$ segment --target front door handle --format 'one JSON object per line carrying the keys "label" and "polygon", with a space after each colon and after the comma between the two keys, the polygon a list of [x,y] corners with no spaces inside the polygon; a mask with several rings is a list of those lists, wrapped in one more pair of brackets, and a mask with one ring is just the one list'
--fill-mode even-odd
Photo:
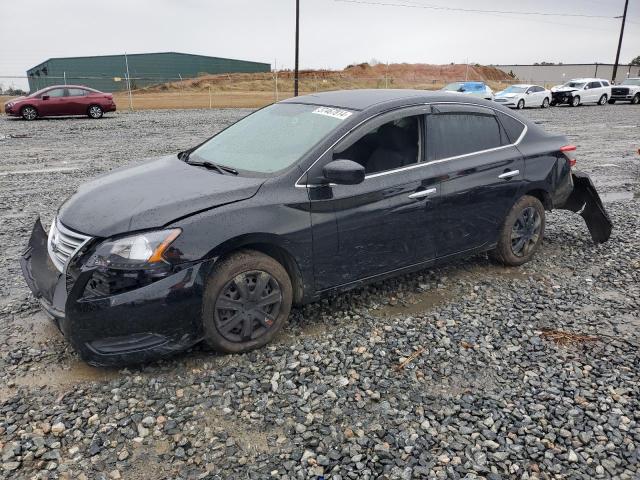
{"label": "front door handle", "polygon": [[417,191],[409,195],[408,197],[412,199],[419,199],[425,197],[427,197],[436,193],[437,189],[435,188],[430,188],[423,190]]}
{"label": "front door handle", "polygon": [[519,170],[514,170],[510,171],[507,171],[498,176],[498,178],[503,179],[508,179],[512,177],[516,176],[520,174]]}

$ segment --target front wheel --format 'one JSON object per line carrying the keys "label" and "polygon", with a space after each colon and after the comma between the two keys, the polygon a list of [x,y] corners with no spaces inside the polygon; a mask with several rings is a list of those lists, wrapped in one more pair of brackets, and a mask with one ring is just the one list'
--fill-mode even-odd
{"label": "front wheel", "polygon": [[38,113],[36,109],[34,107],[30,106],[26,106],[21,109],[21,115],[24,120],[30,121],[34,120],[38,117]]}
{"label": "front wheel", "polygon": [[550,104],[548,97],[545,97],[542,104],[542,108],[549,108]]}
{"label": "front wheel", "polygon": [[614,103],[615,105],[616,101],[615,99],[612,99],[608,100],[608,103],[613,105]]}
{"label": "front wheel", "polygon": [[599,105],[605,105],[607,102],[607,95],[605,94],[603,94],[600,98],[598,102]]}
{"label": "front wheel", "polygon": [[578,107],[580,104],[580,97],[578,96],[572,97],[570,105],[573,107]]}
{"label": "front wheel", "polygon": [[287,321],[292,303],[292,287],[290,278],[284,267],[275,259],[260,252],[252,250],[241,250],[222,260],[212,271],[208,279],[203,298],[203,325],[206,343],[218,351],[229,353],[242,353],[261,347],[270,342]]}
{"label": "front wheel", "polygon": [[496,248],[491,252],[492,256],[500,262],[508,266],[519,266],[529,261],[539,249],[544,235],[545,225],[545,213],[543,205],[537,198],[525,194],[515,204],[509,212],[502,227]]}
{"label": "front wheel", "polygon": [[632,99],[630,103],[635,105],[640,103],[640,93],[637,93]]}
{"label": "front wheel", "polygon": [[517,104],[517,109],[523,109],[525,105],[525,102],[522,98]]}
{"label": "front wheel", "polygon": [[103,109],[98,105],[91,105],[88,110],[88,116],[93,119],[98,119],[102,117],[103,115]]}

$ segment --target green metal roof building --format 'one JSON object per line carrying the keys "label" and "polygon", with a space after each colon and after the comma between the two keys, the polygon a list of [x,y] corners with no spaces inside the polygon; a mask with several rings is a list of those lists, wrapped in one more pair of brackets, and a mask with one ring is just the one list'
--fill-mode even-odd
{"label": "green metal roof building", "polygon": [[135,54],[58,58],[51,58],[27,71],[30,92],[52,85],[69,84],[85,85],[106,92],[114,92],[127,89],[127,62],[132,89],[188,78],[192,78],[202,74],[270,72],[271,64],[264,63],[173,52]]}

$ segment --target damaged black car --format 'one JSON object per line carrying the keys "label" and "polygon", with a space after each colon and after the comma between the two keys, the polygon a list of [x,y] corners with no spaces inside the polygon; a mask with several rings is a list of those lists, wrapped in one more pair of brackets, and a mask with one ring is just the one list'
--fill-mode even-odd
{"label": "damaged black car", "polygon": [[61,206],[47,234],[38,218],[21,263],[26,281],[44,309],[82,358],[95,365],[121,365],[149,360],[180,351],[202,341],[222,352],[244,352],[268,344],[287,321],[291,306],[380,279],[486,251],[505,265],[518,266],[530,260],[540,248],[545,230],[545,210],[566,209],[581,213],[596,244],[608,240],[613,226],[588,176],[575,170],[575,149],[564,136],[545,133],[539,126],[492,102],[448,93],[402,90],[364,90],[320,93],[286,100],[255,112],[188,151],[111,172],[84,185]]}

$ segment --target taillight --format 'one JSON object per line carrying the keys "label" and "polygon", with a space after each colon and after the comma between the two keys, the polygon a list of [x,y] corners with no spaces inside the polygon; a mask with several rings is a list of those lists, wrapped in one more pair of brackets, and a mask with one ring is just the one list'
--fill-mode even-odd
{"label": "taillight", "polygon": [[575,153],[571,153],[576,151],[576,146],[574,145],[567,145],[562,147],[561,146],[560,150],[565,156],[566,157],[570,167],[574,167],[576,165],[577,161],[575,157]]}

